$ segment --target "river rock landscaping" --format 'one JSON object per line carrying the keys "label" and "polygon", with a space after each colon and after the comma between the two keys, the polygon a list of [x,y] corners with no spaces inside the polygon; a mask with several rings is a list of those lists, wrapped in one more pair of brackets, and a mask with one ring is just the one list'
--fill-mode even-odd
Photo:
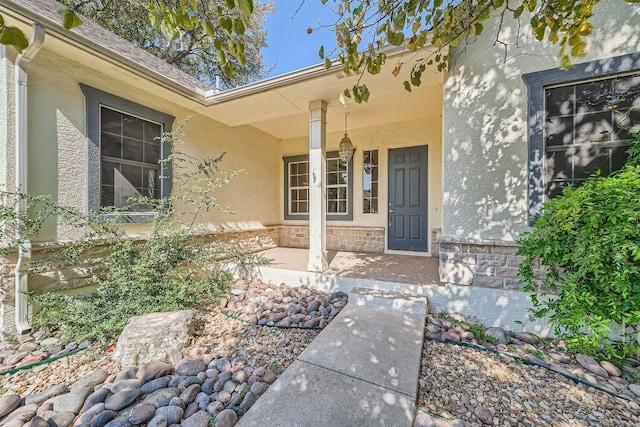
{"label": "river rock landscaping", "polygon": [[[303,286],[296,288],[240,280],[234,285],[227,299],[222,300],[219,308],[204,318],[182,360],[174,364],[156,361],[134,368],[123,368],[113,361],[109,351],[103,352],[87,341],[80,344],[89,348],[78,353],[0,377],[0,425],[13,427],[82,426],[96,427],[165,426],[206,427],[215,418],[216,427],[232,426],[347,303],[345,293],[326,294]],[[519,333],[497,328],[485,328],[455,313],[445,315],[428,315],[426,325],[415,426],[547,425],[574,426],[640,426],[640,386],[637,382],[639,365],[632,362],[621,371],[610,363],[596,361],[584,355],[568,355],[563,346],[530,333]],[[36,332],[17,341],[1,343],[6,368],[16,367],[32,356],[47,357],[73,351],[79,346],[74,343],[64,346],[54,338]],[[591,387],[589,382],[606,391]]]}
{"label": "river rock landscaping", "polygon": [[[419,386],[418,405],[429,413],[418,413],[415,426],[462,426],[466,425],[533,426],[546,425],[569,426],[640,426],[640,386],[638,379],[640,362],[632,361],[621,370],[607,361],[598,362],[589,356],[567,354],[563,343],[543,339],[532,333],[520,333],[497,328],[484,328],[456,313],[444,316],[428,315]],[[605,391],[589,386],[594,385]]]}

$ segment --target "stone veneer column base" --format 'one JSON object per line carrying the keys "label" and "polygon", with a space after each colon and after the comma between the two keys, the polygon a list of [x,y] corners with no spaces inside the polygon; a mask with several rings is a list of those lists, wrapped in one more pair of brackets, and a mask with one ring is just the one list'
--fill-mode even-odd
{"label": "stone veneer column base", "polygon": [[441,282],[462,285],[469,285],[493,288],[521,290],[524,285],[517,279],[518,268],[524,257],[515,255],[519,246],[514,241],[465,239],[447,236],[438,238],[439,246],[439,274]]}

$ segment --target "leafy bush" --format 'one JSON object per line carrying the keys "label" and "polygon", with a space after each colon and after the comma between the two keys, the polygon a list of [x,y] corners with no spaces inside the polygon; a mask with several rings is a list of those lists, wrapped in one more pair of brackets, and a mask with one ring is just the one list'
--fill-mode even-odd
{"label": "leafy bush", "polygon": [[[130,201],[132,205],[149,205],[156,212],[144,238],[128,235],[120,224],[114,221],[121,212],[111,210],[108,215],[84,215],[76,210],[58,206],[45,197],[32,198],[24,195],[12,195],[17,204],[28,199],[31,215],[27,218],[19,218],[10,204],[0,211],[0,219],[13,226],[6,230],[21,227],[27,237],[35,236],[49,216],[54,216],[59,222],[76,225],[84,231],[84,236],[63,248],[38,260],[32,266],[33,271],[54,269],[62,265],[77,265],[80,258],[91,252],[100,261],[94,272],[97,284],[96,292],[65,295],[51,293],[29,296],[29,300],[39,308],[33,319],[33,326],[58,333],[63,341],[93,338],[106,346],[116,339],[130,317],[153,312],[205,308],[216,301],[231,285],[234,270],[247,274],[254,266],[265,263],[262,257],[244,251],[237,246],[217,239],[213,233],[199,224],[200,215],[209,210],[231,212],[219,204],[215,196],[218,190],[240,172],[226,173],[218,168],[224,154],[216,158],[196,159],[177,150],[184,123],[174,132],[163,135],[163,142],[171,144],[174,152],[166,161],[171,161],[173,168],[173,194],[167,198],[159,200],[143,197]],[[22,241],[8,241],[7,250],[15,249]],[[184,211],[178,212],[173,209],[177,205],[184,206]]]}
{"label": "leafy bush", "polygon": [[[630,157],[624,168],[608,177],[592,176],[579,188],[566,188],[561,195],[545,203],[532,231],[524,234],[519,241],[519,255],[526,257],[519,270],[519,276],[526,284],[525,290],[532,292],[533,316],[540,318],[548,317],[555,325],[555,334],[566,340],[569,350],[594,354],[601,352],[608,357],[619,360],[631,354],[637,354],[639,347],[635,338],[640,320],[640,155],[640,136],[636,136],[636,141],[629,151]],[[545,272],[544,278],[538,281],[534,276],[534,268],[541,266]],[[617,338],[612,337],[611,328],[615,324],[623,334]]]}

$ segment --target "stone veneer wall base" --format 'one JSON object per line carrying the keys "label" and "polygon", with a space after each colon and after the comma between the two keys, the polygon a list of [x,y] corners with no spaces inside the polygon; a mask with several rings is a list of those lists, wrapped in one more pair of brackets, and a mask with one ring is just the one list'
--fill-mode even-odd
{"label": "stone veneer wall base", "polygon": [[[459,285],[504,289],[522,290],[523,285],[518,278],[518,267],[524,258],[516,254],[518,247],[517,243],[512,241],[466,239],[447,236],[438,238],[439,250],[439,274],[441,282]],[[535,269],[536,278],[540,278],[544,275],[542,269]]]}

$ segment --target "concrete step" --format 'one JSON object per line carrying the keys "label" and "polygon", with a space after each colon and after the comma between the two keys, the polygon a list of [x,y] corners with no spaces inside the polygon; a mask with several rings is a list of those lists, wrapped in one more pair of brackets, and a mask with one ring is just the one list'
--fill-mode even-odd
{"label": "concrete step", "polygon": [[424,317],[427,315],[428,305],[426,297],[379,289],[356,287],[349,292],[349,303],[358,306],[362,306],[375,309],[386,310]]}
{"label": "concrete step", "polygon": [[[358,290],[354,298],[318,336],[238,422],[237,427],[270,426],[291,427],[305,425],[320,425],[324,427],[365,426],[386,426],[411,427],[414,418],[425,322],[425,316],[393,309],[383,310],[377,305],[356,304],[352,301],[371,302],[386,299],[393,300],[392,296],[368,295]],[[426,306],[426,301],[420,302],[409,299],[415,306],[417,312],[420,305]],[[409,306],[406,295],[401,295],[402,306]]]}

